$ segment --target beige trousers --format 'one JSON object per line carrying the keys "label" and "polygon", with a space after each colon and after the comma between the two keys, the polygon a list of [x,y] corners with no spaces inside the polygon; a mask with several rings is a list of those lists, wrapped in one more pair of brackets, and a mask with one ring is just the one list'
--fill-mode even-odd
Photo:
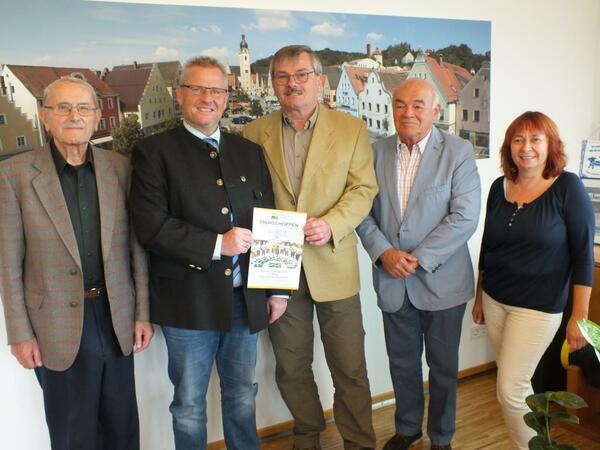
{"label": "beige trousers", "polygon": [[526,397],[533,393],[531,378],[543,354],[555,335],[561,322],[562,313],[552,314],[526,308],[505,305],[496,301],[483,291],[483,306],[485,321],[491,341],[496,353],[496,361],[498,369],[497,380],[497,397],[502,409],[504,420],[509,432],[512,448],[522,450],[528,450],[528,441],[537,433],[526,425],[522,417],[530,411],[525,401]]}

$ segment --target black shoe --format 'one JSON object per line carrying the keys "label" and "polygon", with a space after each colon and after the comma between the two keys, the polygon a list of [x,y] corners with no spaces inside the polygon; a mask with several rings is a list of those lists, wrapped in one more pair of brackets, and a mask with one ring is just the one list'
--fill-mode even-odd
{"label": "black shoe", "polygon": [[414,443],[418,442],[422,437],[422,432],[417,433],[417,434],[409,436],[405,436],[400,434],[396,434],[391,438],[387,441],[382,450],[408,450],[410,446]]}
{"label": "black shoe", "polygon": [[430,448],[432,450],[452,450],[452,448],[450,444],[444,445],[432,444]]}

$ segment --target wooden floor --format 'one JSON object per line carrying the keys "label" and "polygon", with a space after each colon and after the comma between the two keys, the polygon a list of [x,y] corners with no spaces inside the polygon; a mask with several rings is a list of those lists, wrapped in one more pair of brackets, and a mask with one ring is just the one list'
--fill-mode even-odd
{"label": "wooden floor", "polygon": [[[495,385],[496,375],[494,371],[472,377],[460,381],[458,389],[457,430],[452,445],[454,450],[473,450],[477,449],[506,450],[510,448],[508,442],[508,432],[504,425],[500,409],[495,397]],[[394,405],[374,411],[373,415],[374,425],[377,438],[377,448],[381,449],[385,443],[394,432],[393,421]],[[567,443],[575,446],[582,450],[589,450],[600,449],[600,443],[592,441],[584,437],[559,427],[555,427],[553,434],[554,439],[560,443]],[[321,437],[322,450],[343,450],[342,441],[334,423],[330,423]],[[283,449],[288,450],[292,448],[292,439],[290,435],[268,438],[261,443],[261,450],[276,450]],[[411,450],[428,450],[430,445],[429,440],[425,437],[420,443],[411,447]]]}

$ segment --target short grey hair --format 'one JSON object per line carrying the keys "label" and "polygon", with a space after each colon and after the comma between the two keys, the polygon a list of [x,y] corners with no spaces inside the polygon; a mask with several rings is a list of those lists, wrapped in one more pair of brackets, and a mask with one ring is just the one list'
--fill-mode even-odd
{"label": "short grey hair", "polygon": [[402,88],[404,83],[414,81],[419,81],[425,83],[433,93],[432,106],[438,105],[442,108],[441,102],[441,98],[437,88],[433,82],[427,79],[421,78],[417,76],[417,77],[408,78],[395,89],[393,96],[394,97],[396,92]]}
{"label": "short grey hair", "polygon": [[269,71],[273,78],[275,66],[283,60],[296,58],[305,53],[309,55],[312,61],[312,64],[315,75],[320,75],[323,73],[322,64],[314,52],[309,46],[303,45],[291,45],[280,48],[274,55],[271,61]]}
{"label": "short grey hair", "polygon": [[99,104],[96,92],[93,86],[88,82],[86,80],[76,76],[69,75],[67,76],[62,76],[49,84],[43,91],[42,105],[45,105],[53,90],[57,85],[64,83],[71,83],[80,85],[88,89],[94,101],[94,105],[98,108]]}
{"label": "short grey hair", "polygon": [[178,80],[177,85],[181,86],[184,81],[188,70],[193,67],[211,68],[218,69],[223,75],[224,80],[226,85],[228,84],[227,79],[227,71],[225,67],[221,62],[214,58],[207,56],[198,56],[190,59],[186,61],[183,67]]}

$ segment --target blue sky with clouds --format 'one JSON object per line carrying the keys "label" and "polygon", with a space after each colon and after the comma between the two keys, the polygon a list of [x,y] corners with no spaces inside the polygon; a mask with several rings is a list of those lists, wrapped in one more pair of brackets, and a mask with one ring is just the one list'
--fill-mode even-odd
{"label": "blue sky with clouds", "polygon": [[252,61],[268,56],[283,45],[303,43],[317,50],[327,47],[336,50],[365,52],[366,42],[382,49],[399,42],[409,42],[413,48],[441,48],[448,45],[465,43],[478,53],[490,51],[491,23],[487,21],[412,18],[407,17],[292,11],[274,11],[249,9],[115,3],[72,0],[21,0],[4,9],[3,22],[0,32],[0,63],[100,68],[128,63],[178,59],[183,60],[202,53],[213,56],[231,65],[238,65],[238,53],[241,34],[245,33],[250,49]]}

